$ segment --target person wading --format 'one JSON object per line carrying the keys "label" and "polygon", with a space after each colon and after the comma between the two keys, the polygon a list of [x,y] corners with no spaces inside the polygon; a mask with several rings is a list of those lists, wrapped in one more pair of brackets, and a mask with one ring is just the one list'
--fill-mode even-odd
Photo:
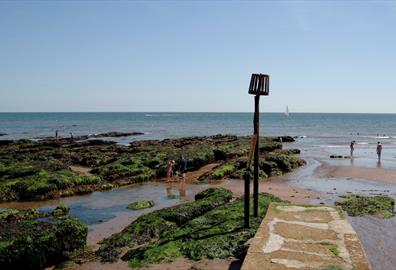
{"label": "person wading", "polygon": [[353,157],[354,147],[356,142],[354,139],[352,142],[351,140],[350,147],[350,156]]}
{"label": "person wading", "polygon": [[379,142],[377,142],[376,152],[378,157],[378,160],[381,160],[382,146],[383,145]]}

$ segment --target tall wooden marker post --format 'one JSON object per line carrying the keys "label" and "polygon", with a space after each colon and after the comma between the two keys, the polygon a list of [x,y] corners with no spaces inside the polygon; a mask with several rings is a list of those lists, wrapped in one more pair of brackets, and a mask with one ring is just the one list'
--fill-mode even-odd
{"label": "tall wooden marker post", "polygon": [[[253,199],[254,206],[253,210],[254,217],[258,217],[258,201],[259,179],[259,101],[261,95],[269,95],[269,75],[259,73],[261,74],[252,74],[248,93],[254,95],[255,95],[255,109],[253,121],[254,129],[253,141],[254,140],[256,141],[251,144],[255,148],[250,150],[254,152],[254,164]],[[245,186],[245,227],[249,227],[249,203],[250,193],[249,189],[250,181],[250,163],[248,160],[248,166],[247,171],[244,176]]]}

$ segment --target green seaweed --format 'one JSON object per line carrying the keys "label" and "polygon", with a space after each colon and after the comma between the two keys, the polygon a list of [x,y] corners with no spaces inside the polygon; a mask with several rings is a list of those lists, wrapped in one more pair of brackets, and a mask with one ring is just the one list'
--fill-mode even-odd
{"label": "green seaweed", "polygon": [[[188,171],[194,171],[205,165],[218,160],[225,161],[224,165],[219,167],[202,179],[206,181],[228,177],[242,179],[242,171],[246,165],[246,157],[250,149],[251,137],[238,137],[230,135],[216,135],[202,137],[188,137],[175,139],[136,141],[127,146],[99,140],[91,140],[79,142],[72,142],[66,139],[35,141],[23,140],[3,142],[0,151],[0,201],[27,200],[41,200],[87,193],[97,190],[107,190],[118,186],[147,181],[166,176],[166,165],[168,160],[173,159],[177,161],[183,155],[187,161]],[[281,150],[282,146],[279,142],[279,138],[269,137],[260,137],[260,176],[264,179],[268,176],[279,175],[303,164],[298,158],[288,156],[297,153],[297,150]],[[83,175],[70,169],[72,165],[88,166],[92,175]],[[293,138],[284,137],[289,141]],[[175,170],[179,169],[176,164]]]}
{"label": "green seaweed", "polygon": [[53,216],[63,216],[68,214],[70,210],[70,207],[66,206],[68,205],[61,204],[56,207],[52,213]]}
{"label": "green seaweed", "polygon": [[266,156],[266,161],[275,162],[280,169],[284,172],[289,172],[298,167],[306,164],[307,163],[303,160],[297,157],[280,153],[271,153]]}
{"label": "green seaweed", "polygon": [[344,196],[340,196],[344,200],[334,203],[339,206],[344,210],[351,216],[355,216],[374,215],[383,218],[390,218],[395,215],[394,208],[394,199],[390,197],[385,195],[375,196],[348,195]]}
{"label": "green seaweed", "polygon": [[332,244],[331,246],[330,244],[329,250],[336,256],[338,256],[340,252],[337,245],[336,244]]}
{"label": "green seaweed", "polygon": [[345,268],[339,265],[324,265],[326,266],[322,266],[321,265],[320,270],[345,270]]}
{"label": "green seaweed", "polygon": [[169,262],[181,256],[194,260],[199,260],[203,258],[226,258],[231,256],[243,257],[248,247],[247,242],[255,233],[271,202],[282,202],[271,194],[264,193],[259,195],[259,214],[257,218],[251,217],[251,228],[244,228],[243,217],[244,202],[242,198],[231,201],[230,191],[223,189],[212,188],[197,194],[195,202],[189,203],[156,211],[142,216],[132,223],[120,233],[105,239],[97,253],[104,261],[115,261],[118,257],[122,247],[128,247],[128,251],[122,256],[123,260],[128,261],[130,266],[137,268],[145,266],[152,263]]}
{"label": "green seaweed", "polygon": [[213,171],[212,176],[213,179],[221,179],[228,175],[232,174],[235,170],[235,169],[234,165],[230,164],[224,164],[220,166]]}
{"label": "green seaweed", "polygon": [[11,222],[0,218],[0,269],[42,269],[46,267],[60,262],[65,259],[65,252],[71,252],[77,249],[84,247],[86,243],[87,231],[87,226],[83,224],[75,218],[68,216],[53,219],[51,222],[34,221],[29,219],[15,220]]}
{"label": "green seaweed", "polygon": [[148,200],[142,200],[140,201],[139,201],[132,203],[127,206],[127,209],[134,210],[139,210],[147,208],[150,208],[154,206],[155,204],[156,203],[152,200],[146,201]]}

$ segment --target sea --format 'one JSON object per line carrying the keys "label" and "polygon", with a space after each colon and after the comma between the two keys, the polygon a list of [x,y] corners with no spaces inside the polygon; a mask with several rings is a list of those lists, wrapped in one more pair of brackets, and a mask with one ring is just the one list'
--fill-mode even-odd
{"label": "sea", "polygon": [[[59,136],[69,136],[70,131],[77,135],[95,134],[110,131],[140,131],[146,133],[138,139],[160,139],[187,136],[222,134],[249,135],[253,130],[253,113],[165,113],[157,112],[153,113],[141,112],[97,112],[83,113],[0,113],[0,133],[9,134],[0,138],[5,139],[33,139],[45,136],[54,136],[55,130],[59,130]],[[380,139],[386,144],[396,142],[396,114],[356,114],[334,113],[292,113],[288,116],[282,113],[260,113],[260,133],[264,135],[278,136],[287,134],[292,136],[329,137],[339,140],[348,139],[353,135],[370,142]]]}

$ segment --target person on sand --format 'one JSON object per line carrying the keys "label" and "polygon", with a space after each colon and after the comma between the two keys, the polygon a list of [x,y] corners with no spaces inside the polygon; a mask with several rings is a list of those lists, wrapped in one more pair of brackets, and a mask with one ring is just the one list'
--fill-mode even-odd
{"label": "person on sand", "polygon": [[71,142],[74,142],[74,137],[72,132],[70,132],[70,138]]}
{"label": "person on sand", "polygon": [[55,139],[58,140],[58,130],[56,130],[55,133]]}
{"label": "person on sand", "polygon": [[379,142],[377,142],[376,153],[377,151],[378,160],[381,160],[382,146],[383,145]]}
{"label": "person on sand", "polygon": [[356,142],[354,139],[352,142],[351,140],[350,147],[350,156],[353,157],[354,147],[354,146]]}
{"label": "person on sand", "polygon": [[180,178],[183,182],[185,179],[185,174],[187,170],[187,161],[182,155],[179,160]]}
{"label": "person on sand", "polygon": [[167,182],[169,182],[173,180],[173,170],[175,165],[175,161],[173,160],[169,160],[167,163]]}

